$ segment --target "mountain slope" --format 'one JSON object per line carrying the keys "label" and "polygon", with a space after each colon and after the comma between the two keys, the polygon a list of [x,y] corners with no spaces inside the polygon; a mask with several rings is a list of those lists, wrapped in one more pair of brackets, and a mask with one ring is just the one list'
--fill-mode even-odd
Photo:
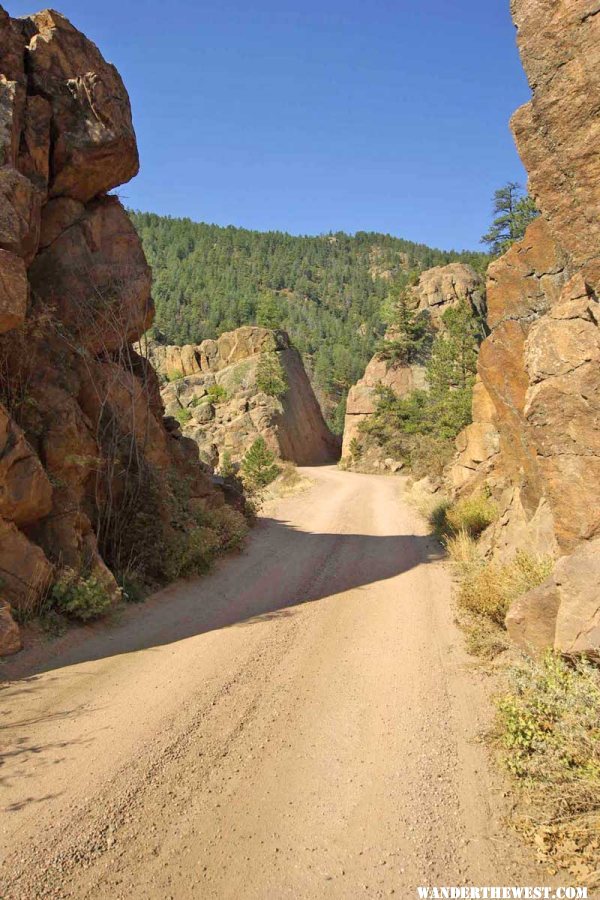
{"label": "mountain slope", "polygon": [[345,398],[350,385],[360,378],[384,329],[386,296],[403,288],[414,274],[431,267],[459,260],[480,266],[487,257],[483,254],[446,252],[387,235],[360,232],[352,236],[342,233],[314,237],[294,236],[276,231],[264,233],[233,227],[222,227],[140,212],[130,212],[154,275],[154,297],[157,315],[153,334],[167,344],[196,344],[242,325],[255,323],[286,329],[301,353],[328,418],[341,431]]}

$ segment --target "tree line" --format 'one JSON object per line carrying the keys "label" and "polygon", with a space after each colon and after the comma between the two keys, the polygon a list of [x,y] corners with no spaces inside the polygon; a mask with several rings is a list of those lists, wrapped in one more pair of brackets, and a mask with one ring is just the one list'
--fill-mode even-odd
{"label": "tree line", "polygon": [[295,236],[276,231],[264,233],[233,227],[221,227],[142,212],[129,212],[139,234],[154,277],[153,293],[157,312],[152,336],[165,344],[198,343],[245,324],[258,324],[286,329],[302,356],[331,427],[341,432],[347,391],[361,377],[385,330],[390,296],[395,296],[424,269],[457,261],[468,262],[481,270],[489,259],[485,253],[444,251],[388,235],[362,232],[352,235],[339,232],[315,237]]}

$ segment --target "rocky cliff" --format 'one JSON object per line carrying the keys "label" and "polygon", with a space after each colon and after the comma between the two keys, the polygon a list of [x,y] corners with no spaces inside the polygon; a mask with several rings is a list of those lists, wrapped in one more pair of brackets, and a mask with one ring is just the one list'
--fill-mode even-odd
{"label": "rocky cliff", "polygon": [[[593,592],[597,598],[598,544],[592,540],[600,534],[600,165],[596,142],[600,128],[600,19],[598,4],[589,0],[558,0],[546,5],[533,0],[513,0],[512,7],[522,61],[532,90],[532,100],[516,112],[511,123],[517,146],[529,173],[529,188],[542,214],[518,244],[490,267],[487,292],[490,335],[482,345],[479,358],[480,394],[473,411],[474,425],[459,437],[460,458],[450,477],[467,493],[485,479],[499,501],[501,516],[485,539],[492,554],[507,554],[519,548],[556,555],[576,552],[570,564],[560,563],[553,578],[533,596],[528,595],[508,618],[509,631],[523,645],[554,645],[561,649],[592,649],[598,645],[598,629],[590,624],[597,612],[597,602],[580,603],[582,578],[594,578]],[[532,627],[522,621],[525,610],[531,623],[536,616],[545,623],[536,640],[531,641]],[[578,620],[578,631],[588,639],[576,640],[574,618]],[[476,446],[482,437],[488,447],[484,453]],[[569,619],[568,630],[559,624]]]}
{"label": "rocky cliff", "polygon": [[155,372],[131,347],[152,321],[151,275],[136,234],[118,198],[106,194],[138,171],[138,156],[128,96],[117,70],[105,61],[96,46],[57,13],[50,10],[21,19],[12,19],[0,8],[0,517],[0,652],[18,650],[19,638],[7,604],[23,619],[48,605],[50,588],[64,568],[111,599],[120,596],[113,572],[135,569],[152,578],[169,577],[165,548],[176,549],[181,532],[193,524],[193,503],[220,506],[223,502],[199,467],[196,444],[166,430]]}
{"label": "rocky cliff", "polygon": [[[366,368],[363,378],[351,388],[348,396],[343,437],[342,458],[348,462],[351,458],[351,443],[362,439],[361,425],[374,414],[377,402],[377,386],[389,387],[398,397],[403,397],[415,390],[427,390],[424,364],[405,365],[386,358],[384,354],[375,355]],[[472,267],[461,263],[453,263],[446,266],[434,267],[422,273],[417,284],[410,288],[407,294],[408,304],[414,311],[426,314],[433,330],[438,331],[442,325],[442,316],[447,309],[457,306],[462,301],[467,301],[475,314],[485,317],[485,286],[482,278]],[[370,452],[370,461],[377,467],[395,468],[395,460],[379,460],[380,453]],[[386,340],[393,340],[393,327],[386,334]]]}
{"label": "rocky cliff", "polygon": [[[297,350],[291,346],[287,333],[254,326],[244,326],[232,332],[225,333],[216,340],[206,340],[197,346],[162,346],[150,343],[148,353],[157,370],[166,381],[161,390],[167,413],[179,421],[184,433],[198,443],[201,456],[208,465],[218,467],[226,453],[234,463],[239,461],[260,434],[270,448],[280,458],[301,465],[318,465],[335,461],[339,456],[339,441],[328,429]],[[282,383],[278,386],[268,384],[277,373]],[[270,367],[271,379],[264,374],[264,366]]]}

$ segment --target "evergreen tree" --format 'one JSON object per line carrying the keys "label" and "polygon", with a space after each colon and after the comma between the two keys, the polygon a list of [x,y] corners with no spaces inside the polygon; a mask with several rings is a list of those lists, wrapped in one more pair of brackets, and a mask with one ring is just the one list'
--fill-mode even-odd
{"label": "evergreen tree", "polygon": [[282,316],[280,307],[276,295],[271,292],[265,292],[260,295],[258,300],[256,318],[258,324],[266,328],[275,329],[281,329]]}
{"label": "evergreen tree", "polygon": [[289,387],[286,374],[278,355],[276,352],[267,352],[262,354],[257,366],[256,373],[256,383],[259,390],[270,396],[280,399],[287,393]]}
{"label": "evergreen tree", "polygon": [[523,238],[526,229],[530,222],[539,215],[538,211],[533,200],[528,194],[524,193],[522,187],[517,182],[510,182],[495,192],[493,210],[494,218],[489,231],[482,237],[481,242],[489,246],[491,254],[495,256],[501,255],[506,252],[513,243]]}
{"label": "evergreen tree", "polygon": [[396,305],[396,311],[390,327],[391,337],[380,344],[378,350],[383,359],[389,359],[404,365],[422,361],[431,345],[432,336],[429,322],[426,314],[416,312],[409,307],[407,299],[406,291],[403,291]]}
{"label": "evergreen tree", "polygon": [[490,261],[487,253],[441,251],[388,235],[362,232],[352,235],[339,233],[310,237],[216,226],[140,212],[130,213],[153,271],[153,295],[156,306],[156,319],[150,335],[164,344],[196,344],[242,325],[257,323],[273,328],[282,328],[290,334],[302,357],[330,425],[340,432],[343,421],[341,413],[348,388],[361,377],[380,340],[388,318],[381,316],[387,295],[394,299],[428,267],[463,261],[480,268]]}
{"label": "evergreen tree", "polygon": [[263,437],[259,436],[253,443],[243,458],[241,465],[242,480],[249,491],[254,492],[271,483],[278,476],[280,469],[276,463],[274,453],[269,450]]}
{"label": "evergreen tree", "polygon": [[462,301],[457,307],[448,309],[442,316],[443,328],[434,341],[430,359],[427,366],[427,379],[429,387],[428,402],[428,415],[435,433],[442,438],[452,438],[471,421],[471,402],[477,364],[479,325],[466,301]]}

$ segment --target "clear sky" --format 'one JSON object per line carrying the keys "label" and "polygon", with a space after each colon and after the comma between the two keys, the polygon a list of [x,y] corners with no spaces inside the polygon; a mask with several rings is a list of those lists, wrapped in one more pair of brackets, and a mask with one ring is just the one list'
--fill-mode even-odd
{"label": "clear sky", "polygon": [[[444,248],[478,248],[480,235],[488,228],[492,192],[508,180],[526,180],[507,125],[511,113],[530,95],[518,58],[507,0],[169,0],[54,0],[61,12],[98,44],[105,57],[116,64],[130,93],[142,165],[140,176],[120,191],[126,203],[134,208],[217,223],[312,234],[333,230],[386,232]],[[35,10],[28,0],[4,0],[7,10],[15,17]]]}

